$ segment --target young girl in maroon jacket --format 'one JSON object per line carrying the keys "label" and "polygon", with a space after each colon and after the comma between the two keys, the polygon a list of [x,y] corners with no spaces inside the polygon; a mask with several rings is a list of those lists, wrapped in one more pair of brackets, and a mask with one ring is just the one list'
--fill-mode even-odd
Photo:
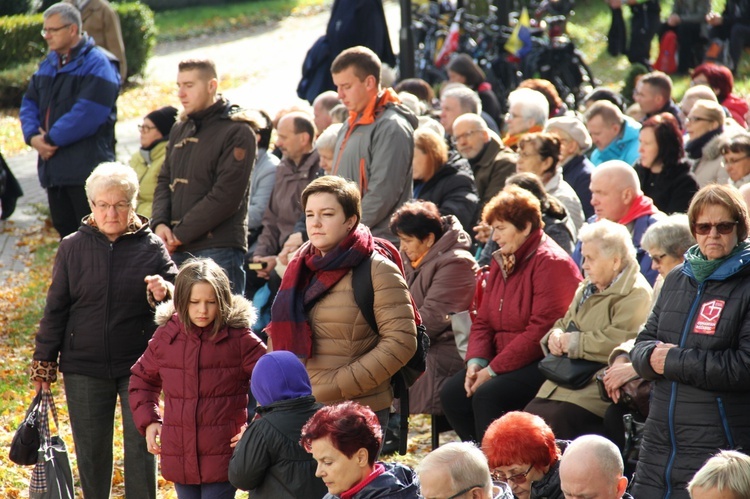
{"label": "young girl in maroon jacket", "polygon": [[[186,261],[175,280],[174,301],[163,304],[157,309],[156,320],[159,325],[146,351],[131,369],[129,400],[136,426],[145,437],[150,452],[161,456],[161,467],[164,478],[174,482],[179,499],[213,499],[234,498],[235,490],[228,480],[228,465],[233,452],[231,441],[241,430],[247,419],[247,396],[251,374],[256,362],[266,352],[266,347],[249,329],[256,319],[256,312],[250,303],[240,296],[232,296],[229,280],[223,270],[209,258]],[[160,411],[159,398],[164,391],[164,411]]]}

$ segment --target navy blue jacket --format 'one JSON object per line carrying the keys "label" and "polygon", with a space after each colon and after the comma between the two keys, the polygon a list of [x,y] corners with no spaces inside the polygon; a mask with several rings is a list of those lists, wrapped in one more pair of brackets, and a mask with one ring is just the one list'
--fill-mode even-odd
{"label": "navy blue jacket", "polygon": [[94,39],[84,35],[80,44],[71,51],[69,61],[61,68],[59,55],[53,51],[47,55],[32,78],[22,101],[20,116],[25,141],[28,145],[34,136],[39,135],[40,126],[46,131],[45,142],[60,147],[49,160],[38,159],[38,173],[42,187],[73,186],[82,186],[95,167],[100,163],[114,160],[114,127],[116,120],[116,101],[120,86],[120,78],[115,61],[110,60],[104,51],[96,49]]}
{"label": "navy blue jacket", "polygon": [[[677,267],[667,275],[661,292],[644,330],[640,332],[630,354],[635,370],[645,379],[654,381],[649,414],[646,423],[632,493],[637,498],[688,498],[686,484],[706,460],[721,449],[732,449],[747,452],[750,446],[750,314],[750,250],[744,250],[729,258],[701,284],[696,281],[689,261]],[[678,345],[668,351],[663,375],[656,374],[650,364],[652,350],[661,342]]]}
{"label": "navy blue jacket", "polygon": [[591,196],[590,185],[591,175],[594,169],[593,163],[585,156],[582,154],[570,159],[562,168],[563,179],[574,189],[580,200],[584,214],[587,219],[594,215],[594,210],[591,204]]}

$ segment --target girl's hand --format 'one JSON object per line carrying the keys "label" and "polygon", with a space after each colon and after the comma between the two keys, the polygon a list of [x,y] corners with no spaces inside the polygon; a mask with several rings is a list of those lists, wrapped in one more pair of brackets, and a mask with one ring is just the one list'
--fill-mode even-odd
{"label": "girl's hand", "polygon": [[241,427],[240,432],[231,439],[230,443],[230,447],[232,448],[236,447],[236,446],[242,437],[244,433],[247,428],[247,424],[246,424]]}
{"label": "girl's hand", "polygon": [[161,452],[161,448],[160,444],[156,439],[160,440],[160,436],[161,432],[162,424],[157,422],[158,423],[152,423],[146,428],[146,432],[147,450],[151,453],[158,456]]}

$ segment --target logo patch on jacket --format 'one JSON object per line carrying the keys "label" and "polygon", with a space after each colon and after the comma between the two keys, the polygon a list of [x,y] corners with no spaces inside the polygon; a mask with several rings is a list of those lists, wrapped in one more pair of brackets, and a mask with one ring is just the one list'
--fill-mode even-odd
{"label": "logo patch on jacket", "polygon": [[720,316],[725,304],[725,300],[713,300],[702,304],[694,327],[693,332],[697,334],[714,335],[716,330],[716,326],[719,320]]}
{"label": "logo patch on jacket", "polygon": [[236,161],[242,161],[245,159],[246,155],[246,150],[243,148],[235,147],[234,150],[234,157]]}

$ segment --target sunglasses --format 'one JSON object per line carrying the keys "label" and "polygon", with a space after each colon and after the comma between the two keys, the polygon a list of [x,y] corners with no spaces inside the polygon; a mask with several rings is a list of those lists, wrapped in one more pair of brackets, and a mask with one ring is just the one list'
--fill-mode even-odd
{"label": "sunglasses", "polygon": [[527,482],[527,476],[531,471],[535,465],[532,464],[526,472],[520,473],[507,477],[506,478],[505,474],[497,470],[492,470],[492,476],[493,480],[504,482],[512,482],[519,486]]}
{"label": "sunglasses", "polygon": [[715,227],[718,233],[724,235],[730,234],[738,224],[737,220],[732,222],[720,222],[716,224],[706,223],[695,223],[693,226],[696,234],[701,235],[709,235],[713,227]]}

